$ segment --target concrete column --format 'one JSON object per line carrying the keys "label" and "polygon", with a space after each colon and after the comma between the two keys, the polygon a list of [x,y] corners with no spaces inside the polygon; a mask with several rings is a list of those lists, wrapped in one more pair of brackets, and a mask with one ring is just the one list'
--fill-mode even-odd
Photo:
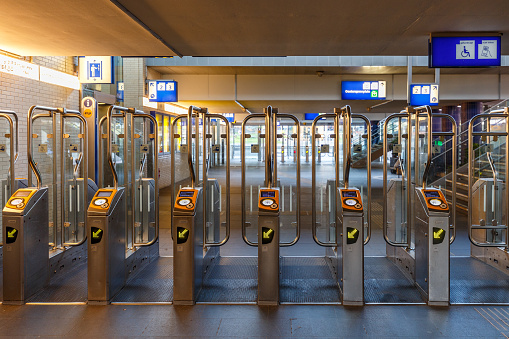
{"label": "concrete column", "polygon": [[134,107],[138,109],[143,109],[143,103],[144,89],[146,74],[145,58],[123,58],[124,98],[124,106],[129,107]]}

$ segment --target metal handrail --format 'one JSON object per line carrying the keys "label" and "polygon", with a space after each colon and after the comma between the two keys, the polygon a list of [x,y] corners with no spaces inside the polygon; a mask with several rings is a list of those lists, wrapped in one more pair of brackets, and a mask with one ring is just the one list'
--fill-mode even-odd
{"label": "metal handrail", "polygon": [[[406,232],[406,242],[396,242],[389,239],[387,232],[388,215],[387,210],[387,166],[387,138],[384,134],[383,143],[383,199],[384,203],[383,214],[383,235],[384,239],[389,245],[397,247],[410,247],[410,240],[409,233]],[[407,169],[406,178],[408,185],[410,185],[411,179],[411,168],[410,159],[411,147],[410,136],[411,132],[410,113],[405,111],[405,113],[395,113],[388,116],[384,122],[384,130],[386,132],[389,121],[396,118],[407,118],[407,152],[406,157]],[[407,210],[410,211],[411,206],[411,190],[407,188]],[[410,216],[408,212],[407,217],[407,222]]]}
{"label": "metal handrail", "polygon": [[[34,105],[29,108],[27,119],[27,156],[29,165],[35,175],[37,183],[36,189],[41,189],[41,174],[39,170],[35,164],[33,160],[32,153],[32,132],[33,124],[32,126],[33,121],[32,117],[34,110],[40,110],[49,112],[47,116],[50,117],[52,114],[52,112],[56,112],[58,110],[57,108],[42,106]],[[30,170],[29,173],[30,175]]]}
{"label": "metal handrail", "polygon": [[[79,111],[65,109],[59,109],[61,120],[61,124],[62,134],[64,131],[63,126],[63,120],[66,118],[75,118],[81,121],[80,127],[81,131],[80,131],[83,136],[83,153],[81,151],[73,171],[74,184],[76,185],[79,166],[82,164],[83,154],[88,154],[88,127],[85,119]],[[86,228],[84,228],[84,234],[82,240],[78,242],[65,242],[65,238],[63,228],[61,231],[61,247],[70,246],[79,246],[85,243],[87,239],[86,232]],[[88,196],[88,186],[87,182],[88,178],[88,161],[87,157],[84,157],[83,177],[84,187],[84,191],[83,193],[86,200]],[[61,176],[64,176],[64,147],[61,147]],[[61,196],[64,197],[65,193],[65,188],[63,184],[61,186]],[[64,210],[62,207],[61,214],[61,220],[64,221]],[[85,215],[85,219],[86,221],[88,212],[86,208],[84,211]]]}
{"label": "metal handrail", "polygon": [[108,109],[106,117],[108,122],[107,127],[107,157],[108,163],[112,172],[112,173],[114,188],[116,191],[118,188],[118,178],[111,154],[111,120],[113,113],[114,110],[119,111],[125,112],[129,112],[129,108],[124,107],[120,106],[113,105],[108,108]]}
{"label": "metal handrail", "polygon": [[[150,241],[146,243],[136,243],[134,220],[132,229],[132,243],[133,247],[143,247],[150,246],[155,243],[156,243],[159,237],[159,196],[158,189],[159,191],[158,172],[158,159],[157,146],[159,145],[158,134],[158,124],[156,119],[152,115],[148,114],[143,111],[131,108],[132,116],[133,120],[138,117],[143,119],[147,119],[151,121],[154,127],[154,144],[153,142],[154,166],[153,171],[154,175],[155,187],[155,215],[156,219],[155,232],[154,238]],[[132,205],[134,209],[135,203],[135,194],[132,194]],[[133,156],[135,152],[134,147],[134,142],[131,142],[131,149]],[[134,135],[134,122],[130,125],[132,130],[131,135]],[[135,174],[133,169],[132,173],[133,179],[133,186]],[[140,185],[141,183],[142,173],[140,170]],[[135,214],[132,212],[132,217],[134,218]],[[150,201],[147,202],[150,204]]]}
{"label": "metal handrail", "polygon": [[[0,112],[0,117],[4,118],[8,121],[9,125],[9,131],[11,136],[10,149],[10,166],[9,170],[10,180],[11,194],[13,193],[14,189],[15,180],[14,171],[14,163],[15,159],[14,152],[14,146],[13,142],[12,135],[14,131],[12,118],[8,115]],[[0,246],[3,246],[3,239],[0,239]],[[11,173],[11,167],[12,169],[12,176]]]}
{"label": "metal handrail", "polygon": [[[15,180],[15,164],[19,157],[19,124],[18,117],[16,112],[11,110],[0,110],[0,114],[7,115],[10,120],[9,124],[12,125],[14,122],[15,126],[16,135],[15,140],[15,154],[12,150],[10,154],[14,153],[14,161],[10,165],[8,173],[8,177],[11,178],[12,176],[12,181],[11,192],[14,188]],[[14,129],[10,131],[11,137],[11,143],[13,143],[14,139],[12,136]]]}
{"label": "metal handrail", "polygon": [[[194,169],[193,164],[191,151],[192,141],[192,121],[193,111],[200,113],[206,113],[206,108],[205,110],[199,107],[194,106],[190,106],[188,110],[187,117],[187,129],[188,135],[187,139],[188,153],[188,161],[190,173],[191,181],[191,188],[195,188],[195,181],[197,180]],[[195,116],[196,136],[198,133],[198,129],[199,117],[197,113]],[[195,148],[199,149],[198,143],[198,139],[196,137],[196,143],[197,147]]]}
{"label": "metal handrail", "polygon": [[[457,124],[455,120],[450,115],[439,113],[433,113],[432,116],[434,118],[444,118],[449,120],[451,124],[452,128],[452,133],[448,132],[433,132],[432,135],[435,136],[452,136],[452,170],[451,172],[453,176],[456,175],[457,165],[458,160],[457,157]],[[456,178],[452,178],[452,216],[452,225],[450,225],[451,234],[450,239],[450,245],[454,242],[456,235],[456,201],[457,183],[455,179]],[[432,127],[430,122],[430,129]]]}
{"label": "metal handrail", "polygon": [[[469,230],[468,234],[470,242],[474,245],[480,247],[504,247],[507,251],[509,244],[509,213],[506,212],[506,216],[505,225],[489,226],[473,225],[473,181],[474,161],[473,140],[474,136],[509,136],[509,109],[507,107],[501,110],[495,110],[488,114],[480,114],[473,117],[469,122],[468,137],[469,142],[468,163],[468,222]],[[505,119],[506,123],[506,132],[473,132],[474,122],[481,118],[498,118]],[[479,242],[473,238],[473,229],[499,229],[506,230],[505,234],[506,236],[505,242],[497,243]],[[506,141],[505,170],[505,181],[508,177],[509,165],[509,148]],[[505,202],[509,201],[509,191],[507,188],[506,191]]]}
{"label": "metal handrail", "polygon": [[[290,242],[279,242],[280,246],[283,247],[291,246],[297,243],[300,238],[301,228],[301,219],[300,212],[301,208],[300,199],[300,163],[300,153],[298,157],[297,155],[296,184],[297,208],[296,207],[297,223],[297,230],[296,237]],[[298,119],[294,116],[289,114],[276,113],[276,118],[284,118],[293,120],[297,129],[297,149],[300,149],[300,123]],[[277,131],[275,131],[275,137],[274,144],[277,148]],[[277,157],[275,156],[274,162],[277,163]],[[274,124],[275,128],[277,128],[277,124]],[[274,168],[277,169],[277,164]],[[290,195],[290,199],[292,198]]]}
{"label": "metal handrail", "polygon": [[[108,117],[105,115],[99,119],[98,126],[99,133],[98,144],[98,148],[99,152],[102,152],[102,142],[103,138],[102,129],[103,125],[106,121]],[[99,175],[98,178],[99,178],[98,187],[104,187],[104,173],[102,173],[104,170],[103,161],[103,157],[99,155],[98,160]],[[125,113],[117,113],[113,112],[111,117],[125,117]]]}
{"label": "metal handrail", "polygon": [[[422,177],[422,187],[423,189],[427,187],[427,179],[432,160],[432,111],[430,106],[426,105],[427,106],[420,106],[414,108],[416,115],[416,143],[415,148],[416,152],[419,152],[418,146],[419,130],[419,120],[421,112],[426,112],[427,117],[428,121],[427,136],[428,141],[427,144],[427,152],[428,156],[424,171]],[[414,159],[417,160],[417,157]]]}
{"label": "metal handrail", "polygon": [[[255,118],[264,118],[267,116],[264,114],[249,114],[243,121],[241,127],[241,208],[242,236],[245,243],[251,246],[258,246],[258,242],[252,242],[247,238],[246,231],[246,219],[245,206],[246,202],[245,195],[245,127],[248,120]],[[265,131],[266,139],[268,131]],[[266,142],[266,148],[269,147]],[[267,157],[264,161],[268,161]]]}
{"label": "metal handrail", "polygon": [[[366,116],[359,114],[351,114],[351,118],[358,118],[364,120],[366,124],[367,128],[367,152],[368,156],[367,161],[367,186],[368,200],[367,217],[368,225],[367,230],[367,234],[364,240],[364,245],[368,244],[371,238],[371,211],[372,207],[371,200],[371,148],[372,150],[371,143],[371,125],[370,121]],[[345,188],[349,188],[346,185],[345,183]]]}
{"label": "metal handrail", "polygon": [[[336,247],[338,243],[327,242],[323,242],[318,239],[317,235],[316,196],[315,194],[316,190],[316,151],[316,124],[320,119],[329,118],[327,117],[336,119],[337,114],[332,114],[322,114],[317,116],[313,121],[311,129],[312,137],[311,136],[312,142],[312,233],[313,239],[318,245],[326,247]],[[336,147],[335,151],[336,157],[336,162],[338,162],[338,150]],[[335,188],[339,179],[336,175],[336,181]],[[336,139],[338,139],[338,135],[336,134]]]}
{"label": "metal handrail", "polygon": [[[175,117],[170,125],[170,143],[171,159],[170,163],[171,181],[172,191],[170,196],[171,216],[171,220],[173,220],[173,209],[174,203],[175,187],[176,183],[175,178],[175,154],[176,154],[174,137],[175,135],[174,131],[176,123],[183,118],[187,117],[187,114],[183,114]],[[173,240],[173,222],[171,222],[171,236]],[[187,150],[190,152],[190,149]],[[190,136],[187,137],[190,138]]]}
{"label": "metal handrail", "polygon": [[221,246],[225,244],[229,240],[230,236],[230,216],[231,212],[230,205],[230,190],[231,192],[230,185],[230,124],[226,117],[222,115],[218,114],[207,114],[207,117],[221,119],[226,125],[226,171],[226,190],[227,188],[226,197],[226,233],[224,239],[220,242],[216,243],[212,243],[206,242],[204,237],[204,246]]}

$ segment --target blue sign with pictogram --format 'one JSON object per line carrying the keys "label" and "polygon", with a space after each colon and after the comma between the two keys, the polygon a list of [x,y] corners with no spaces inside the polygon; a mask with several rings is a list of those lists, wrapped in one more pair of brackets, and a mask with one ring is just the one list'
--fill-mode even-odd
{"label": "blue sign with pictogram", "polygon": [[175,81],[158,80],[156,81],[148,81],[148,97],[150,102],[178,102],[178,83]]}
{"label": "blue sign with pictogram", "polygon": [[501,35],[483,36],[476,36],[474,34],[467,36],[432,36],[430,42],[429,63],[429,67],[436,68],[461,67],[493,67],[501,65]]}
{"label": "blue sign with pictogram", "polygon": [[118,82],[117,85],[117,100],[122,101],[124,101],[124,82]]}
{"label": "blue sign with pictogram", "polygon": [[439,102],[439,84],[410,84],[410,106],[421,106],[426,105],[433,106],[437,106]]}
{"label": "blue sign with pictogram", "polygon": [[342,96],[342,100],[375,100],[386,99],[386,81],[342,81],[341,86]]}

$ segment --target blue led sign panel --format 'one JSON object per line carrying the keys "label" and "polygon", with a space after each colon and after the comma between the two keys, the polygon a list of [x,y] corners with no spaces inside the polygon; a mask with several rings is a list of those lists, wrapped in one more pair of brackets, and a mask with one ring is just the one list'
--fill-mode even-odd
{"label": "blue led sign panel", "polygon": [[177,87],[178,83],[175,81],[162,81],[156,80],[158,81],[149,81],[148,85],[149,87],[149,102],[178,102],[178,91]]}
{"label": "blue led sign panel", "polygon": [[431,38],[429,61],[429,67],[437,68],[454,67],[492,67],[501,65],[501,36],[479,36],[467,37],[469,36],[455,37],[445,36],[443,37],[437,36]]}
{"label": "blue led sign panel", "polygon": [[439,102],[439,84],[410,84],[410,106],[421,106],[426,105],[433,106],[437,106]]}
{"label": "blue led sign panel", "polygon": [[386,99],[386,81],[342,81],[342,100],[375,100]]}

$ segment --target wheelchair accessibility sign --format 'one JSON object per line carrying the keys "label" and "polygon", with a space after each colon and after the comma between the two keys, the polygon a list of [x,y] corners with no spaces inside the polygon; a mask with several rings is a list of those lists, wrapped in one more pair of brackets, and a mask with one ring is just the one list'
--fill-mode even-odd
{"label": "wheelchair accessibility sign", "polygon": [[475,59],[475,40],[464,40],[459,42],[456,46],[456,59]]}

